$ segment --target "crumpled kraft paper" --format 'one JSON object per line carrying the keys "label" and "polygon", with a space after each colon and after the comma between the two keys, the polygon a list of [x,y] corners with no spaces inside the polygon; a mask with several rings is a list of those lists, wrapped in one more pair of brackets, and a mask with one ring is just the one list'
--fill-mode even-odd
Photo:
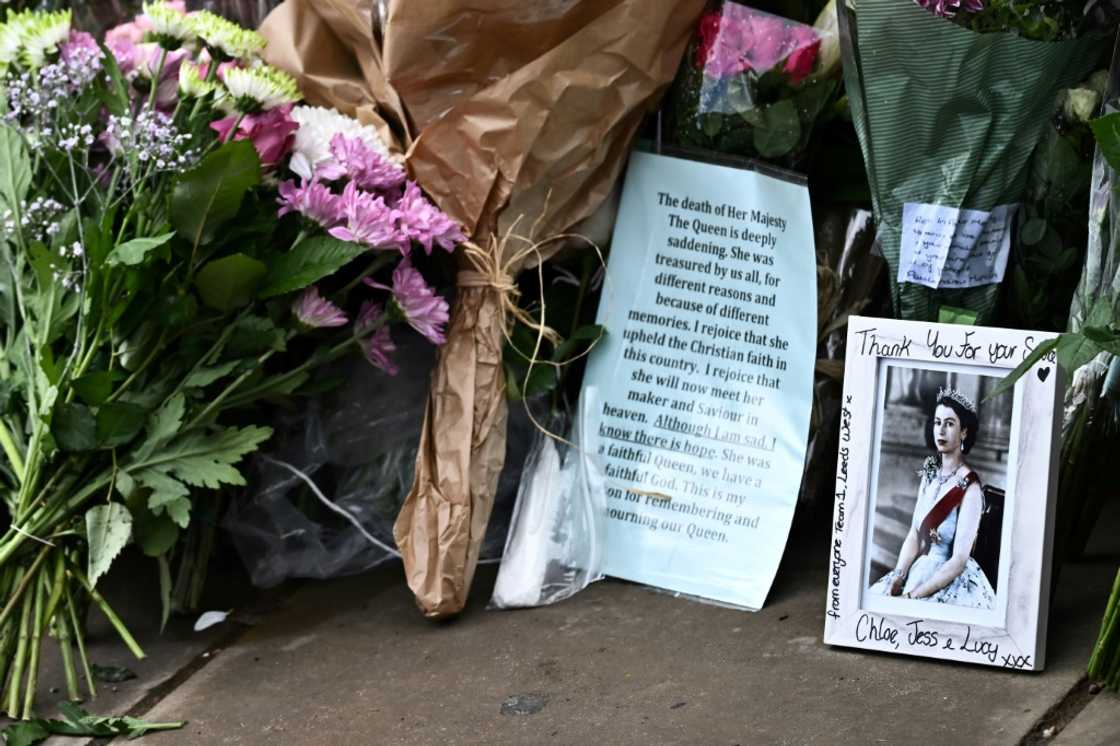
{"label": "crumpled kraft paper", "polygon": [[389,0],[381,23],[375,17],[372,0],[289,0],[269,17],[261,29],[269,40],[268,61],[298,76],[311,103],[333,106],[394,133],[397,147],[408,152],[408,171],[444,211],[464,225],[477,251],[459,253],[463,269],[445,343],[434,372],[413,485],[393,531],[419,608],[429,617],[453,616],[464,608],[505,455],[507,409],[501,356],[508,320],[507,306],[517,272],[546,259],[561,245],[555,242],[513,262],[525,241],[499,241],[513,228],[535,240],[567,230],[599,208],[622,171],[634,133],[672,79],[705,0],[422,0]]}

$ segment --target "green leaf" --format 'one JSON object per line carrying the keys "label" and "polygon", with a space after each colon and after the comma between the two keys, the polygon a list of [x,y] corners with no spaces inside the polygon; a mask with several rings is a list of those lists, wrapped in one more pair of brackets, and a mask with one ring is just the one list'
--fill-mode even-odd
{"label": "green leaf", "polygon": [[148,425],[148,441],[154,446],[159,446],[171,439],[178,431],[182,424],[185,410],[185,396],[180,393],[169,398],[152,416]]}
{"label": "green leaf", "polygon": [[4,729],[2,733],[6,746],[33,746],[47,739],[51,734],[43,720],[31,720],[13,724]]}
{"label": "green leaf", "polygon": [[20,134],[9,126],[0,124],[0,200],[14,211],[26,196],[32,180],[31,161]]}
{"label": "green leaf", "polygon": [[767,158],[779,157],[785,155],[795,148],[801,137],[801,125],[796,106],[790,99],[783,99],[761,110],[761,120],[754,130],[754,144],[760,155]]}
{"label": "green leaf", "polygon": [[239,140],[223,144],[203,159],[199,165],[183,174],[177,179],[172,191],[170,206],[171,222],[176,231],[194,246],[209,244],[215,239],[223,225],[236,215],[247,192],[259,183],[261,178],[260,160],[250,140]]}
{"label": "green leaf", "polygon": [[176,233],[169,232],[159,236],[133,239],[117,246],[108,255],[106,262],[109,266],[116,266],[120,265],[133,266],[141,264],[151,250],[166,244]]}
{"label": "green leaf", "polygon": [[355,258],[369,251],[367,247],[328,236],[319,236],[303,241],[273,262],[261,292],[261,297],[267,298],[302,289],[333,273]]}
{"label": "green leaf", "polygon": [[223,485],[244,486],[247,482],[234,466],[244,455],[256,450],[261,443],[271,437],[272,432],[270,428],[251,426],[243,428],[225,428],[216,434],[192,433],[174,442],[162,452],[151,459],[148,465],[170,471],[186,483],[193,486],[215,489]]}
{"label": "green leaf", "polygon": [[202,388],[209,385],[214,382],[223,378],[231,373],[238,367],[241,362],[240,360],[234,360],[215,366],[197,370],[189,375],[184,383],[184,387],[189,388]]}
{"label": "green leaf", "polygon": [[590,324],[579,328],[567,339],[557,347],[552,357],[553,361],[560,363],[568,361],[585,344],[595,344],[607,331],[602,325]]}
{"label": "green leaf", "polygon": [[275,325],[270,318],[255,316],[247,316],[239,319],[235,324],[225,348],[224,354],[233,358],[239,358],[259,355],[269,350],[282,351],[287,347],[284,332]]}
{"label": "green leaf", "polygon": [[112,115],[122,116],[129,112],[130,101],[126,83],[114,56],[103,43],[98,43],[102,51],[102,65],[108,79],[106,83],[97,85],[97,95]]}
{"label": "green leaf", "polygon": [[96,434],[98,447],[105,448],[114,448],[130,441],[143,429],[147,416],[146,410],[138,405],[126,402],[113,402],[101,405],[98,409],[96,417]]}
{"label": "green leaf", "polygon": [[73,380],[71,385],[77,395],[82,401],[91,406],[96,406],[102,403],[111,395],[114,383],[124,376],[118,371],[93,371]]}
{"label": "green leaf", "polygon": [[1012,388],[1018,380],[1045,356],[1057,349],[1061,337],[1055,337],[1044,341],[1032,351],[1024,361],[1004,377],[990,393],[985,397],[985,401],[989,401]]}
{"label": "green leaf", "polygon": [[167,513],[156,516],[148,506],[144,505],[141,510],[133,510],[133,532],[136,543],[145,555],[151,557],[162,557],[175,546],[180,534],[180,526]]}
{"label": "green leaf", "polygon": [[39,720],[27,721],[39,725],[50,734],[72,736],[81,736],[103,738],[118,736],[137,738],[150,732],[180,729],[185,723],[181,721],[173,722],[154,723],[131,717],[103,716],[92,715],[70,701],[59,702],[58,708],[63,720]]}
{"label": "green leaf", "polygon": [[56,405],[51,421],[51,432],[60,449],[69,452],[93,451],[97,446],[97,420],[87,406],[71,402],[60,402]]}
{"label": "green leaf", "polygon": [[167,470],[158,468],[141,469],[134,474],[136,481],[153,491],[149,497],[147,506],[154,516],[168,515],[179,527],[185,529],[189,524],[190,509],[189,488],[168,474]]}
{"label": "green leaf", "polygon": [[229,311],[248,304],[252,301],[258,288],[269,272],[265,264],[242,253],[237,253],[210,262],[200,270],[196,278],[196,284],[205,306],[221,311]]}
{"label": "green leaf", "polygon": [[1112,169],[1120,171],[1120,112],[1105,115],[1089,122],[1101,153]]}
{"label": "green leaf", "polygon": [[131,537],[132,525],[132,517],[126,506],[114,502],[94,506],[85,514],[85,521],[89,552],[87,573],[91,586],[95,586],[99,578],[104,575]]}
{"label": "green leaf", "polygon": [[1110,328],[1094,326],[1087,326],[1081,329],[1081,333],[1101,351],[1107,352],[1113,355],[1120,355],[1120,334]]}
{"label": "green leaf", "polygon": [[1058,364],[1067,371],[1075,370],[1096,356],[1102,349],[1094,340],[1085,335],[1083,330],[1079,333],[1070,333],[1061,335],[1057,349]]}
{"label": "green leaf", "polygon": [[161,606],[161,634],[165,629],[170,616],[171,608],[171,602],[172,582],[169,564],[166,554],[161,554],[155,558],[158,563]]}

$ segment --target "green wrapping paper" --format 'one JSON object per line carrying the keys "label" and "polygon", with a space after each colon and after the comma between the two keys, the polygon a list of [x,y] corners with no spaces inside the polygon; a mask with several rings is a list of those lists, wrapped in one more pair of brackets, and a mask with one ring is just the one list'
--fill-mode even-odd
{"label": "green wrapping paper", "polygon": [[1076,84],[1094,67],[1107,40],[1096,35],[1058,42],[1032,41],[1010,33],[977,33],[936,16],[908,0],[841,0],[839,16],[846,87],[867,170],[882,251],[890,268],[894,313],[905,319],[936,320],[940,306],[968,309],[978,314],[978,324],[990,320],[999,296],[998,283],[958,289],[934,288],[898,281],[903,204],[920,203],[987,211],[1019,201],[1027,181],[1029,158],[1042,135],[1057,90]]}

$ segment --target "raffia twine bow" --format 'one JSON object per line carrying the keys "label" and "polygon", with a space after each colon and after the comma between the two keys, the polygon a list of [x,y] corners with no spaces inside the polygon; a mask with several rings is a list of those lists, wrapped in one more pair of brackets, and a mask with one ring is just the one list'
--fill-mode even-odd
{"label": "raffia twine bow", "polygon": [[[576,233],[559,233],[537,240],[518,234],[516,229],[522,218],[518,217],[503,236],[491,235],[486,249],[471,240],[459,246],[473,269],[460,270],[455,282],[459,288],[487,288],[499,293],[503,319],[502,333],[507,343],[529,363],[522,386],[527,386],[536,365],[549,365],[559,370],[588,355],[601,340],[602,334],[596,337],[585,350],[569,359],[561,361],[541,359],[541,349],[545,341],[557,347],[564,338],[546,323],[543,265],[545,260],[544,249],[553,243],[574,239],[582,241],[595,250],[601,264],[605,268],[605,260],[601,248],[589,237]],[[537,273],[539,313],[536,317],[520,305],[521,293],[511,273],[532,258]],[[511,332],[516,323],[521,323],[536,334],[533,352],[527,356],[513,343]],[[578,450],[579,446],[545,427],[534,416],[527,402],[522,402],[531,424],[540,432],[556,441]],[[511,240],[523,243],[524,247],[519,250],[506,255]],[[535,234],[540,222],[539,218],[529,235]]]}

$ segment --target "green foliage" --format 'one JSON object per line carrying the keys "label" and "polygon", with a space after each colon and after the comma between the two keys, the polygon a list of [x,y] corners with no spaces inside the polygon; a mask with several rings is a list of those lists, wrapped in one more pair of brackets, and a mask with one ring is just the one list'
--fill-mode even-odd
{"label": "green foliage", "polygon": [[32,175],[30,158],[19,134],[8,125],[2,124],[0,128],[0,201],[10,209],[15,210],[26,196],[31,183]]}
{"label": "green foliage", "polygon": [[110,502],[92,507],[86,512],[85,519],[87,541],[89,549],[87,576],[91,585],[96,585],[97,581],[108,571],[112,563],[132,537],[132,517],[127,507],[117,502]]}
{"label": "green foliage", "polygon": [[89,713],[71,702],[64,701],[58,705],[62,720],[32,719],[10,725],[2,731],[7,746],[33,746],[42,742],[52,735],[103,738],[123,737],[137,738],[154,731],[176,730],[183,727],[185,722],[154,723],[131,717],[97,716]]}
{"label": "green foliage", "polygon": [[289,251],[281,255],[272,263],[260,295],[268,298],[302,289],[335,272],[354,259],[370,250],[366,247],[327,236],[320,236],[303,241]]}
{"label": "green foliage", "polygon": [[117,246],[108,256],[106,261],[110,265],[122,265],[133,266],[142,263],[150,251],[166,244],[176,235],[173,231],[154,237],[133,239]]}
{"label": "green foliage", "polygon": [[171,222],[177,232],[194,246],[205,245],[214,241],[222,227],[237,214],[243,200],[250,189],[261,182],[260,160],[250,141],[240,140],[223,144],[204,158],[199,165],[178,177],[171,193]]}
{"label": "green foliage", "polygon": [[229,311],[245,306],[252,301],[269,271],[265,264],[244,254],[238,253],[210,262],[199,271],[196,281],[196,285],[205,305],[220,311]]}

